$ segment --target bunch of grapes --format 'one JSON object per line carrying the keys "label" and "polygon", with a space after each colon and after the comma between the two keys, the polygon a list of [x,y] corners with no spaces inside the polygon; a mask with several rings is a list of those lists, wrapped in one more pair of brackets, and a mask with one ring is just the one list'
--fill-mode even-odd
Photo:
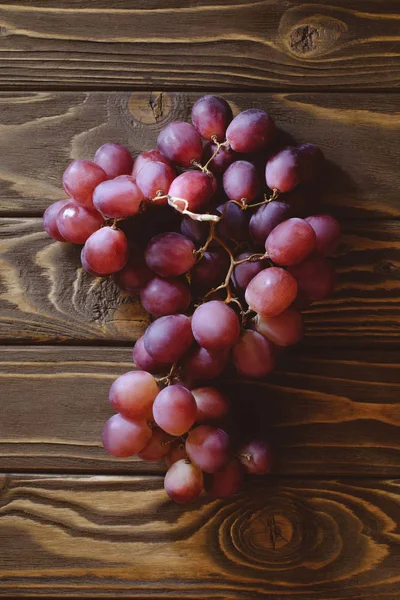
{"label": "bunch of grapes", "polygon": [[142,152],[134,161],[128,149],[116,143],[106,143],[98,149],[93,160],[74,160],[65,171],[62,184],[70,199],[54,202],[44,213],[44,228],[55,240],[83,244],[81,259],[84,270],[96,276],[112,276],[122,291],[139,294],[141,303],[154,320],[133,348],[133,360],[138,370],[122,374],[110,388],[110,401],[117,413],[108,420],[102,433],[105,451],[118,458],[136,455],[149,462],[164,458],[168,467],[164,486],[170,498],[182,504],[196,499],[204,489],[217,498],[238,492],[245,473],[264,474],[271,469],[271,451],[267,442],[249,437],[234,441],[230,433],[230,402],[226,395],[210,384],[231,365],[245,378],[263,378],[274,368],[280,349],[298,342],[304,334],[301,310],[331,294],[335,286],[335,271],[327,257],[335,251],[340,240],[340,225],[328,214],[309,215],[316,200],[316,184],[323,171],[324,155],[314,144],[282,147],[274,122],[264,110],[248,109],[233,117],[229,103],[217,96],[204,96],[193,105],[192,123],[172,122],[158,135],[158,148]]}

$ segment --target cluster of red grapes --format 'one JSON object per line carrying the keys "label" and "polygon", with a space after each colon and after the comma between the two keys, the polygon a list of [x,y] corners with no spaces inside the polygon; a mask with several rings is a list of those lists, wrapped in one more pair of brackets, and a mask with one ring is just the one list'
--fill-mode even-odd
{"label": "cluster of red grapes", "polygon": [[228,102],[213,95],[199,99],[192,109],[192,123],[172,122],[159,133],[157,149],[144,151],[134,161],[128,149],[116,143],[106,143],[98,149],[93,160],[74,160],[65,171],[62,184],[70,199],[53,203],[44,214],[44,229],[56,240],[83,244],[81,259],[84,269],[96,276],[112,275],[122,291],[139,293],[142,305],[155,319],[134,346],[133,358],[138,370],[122,374],[111,386],[110,401],[117,413],[108,420],[103,431],[103,446],[112,456],[123,457],[137,455],[147,461],[165,460],[168,466],[164,484],[169,497],[180,503],[192,501],[205,489],[217,498],[232,494],[239,490],[245,472],[262,474],[270,471],[271,455],[267,442],[248,438],[234,444],[228,432],[230,404],[225,394],[209,384],[232,362],[238,373],[246,378],[262,378],[274,368],[279,349],[297,343],[303,336],[303,321],[300,309],[325,298],[335,289],[335,271],[326,257],[334,252],[340,240],[340,224],[329,215],[309,216],[324,161],[322,150],[311,144],[283,147],[273,121],[266,112],[251,108],[234,117]]}

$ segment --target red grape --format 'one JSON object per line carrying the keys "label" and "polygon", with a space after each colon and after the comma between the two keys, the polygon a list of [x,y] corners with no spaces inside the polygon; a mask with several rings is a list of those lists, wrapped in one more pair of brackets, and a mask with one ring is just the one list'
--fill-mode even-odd
{"label": "red grape", "polygon": [[145,151],[138,155],[135,160],[133,166],[132,175],[135,179],[143,166],[149,162],[160,162],[172,167],[171,163],[159,150],[155,149],[150,149],[152,150]]}
{"label": "red grape", "polygon": [[121,289],[127,292],[134,293],[140,291],[145,286],[148,281],[154,277],[154,275],[145,262],[143,255],[139,253],[140,254],[135,254],[129,258],[127,263],[123,269],[114,275],[114,281]]}
{"label": "red grape", "polygon": [[260,192],[261,185],[257,171],[252,163],[243,160],[239,160],[232,163],[224,173],[223,178],[223,184],[224,190],[229,199],[248,204],[254,201]]}
{"label": "red grape", "polygon": [[159,363],[152,357],[148,353],[145,348],[144,343],[144,335],[137,340],[133,349],[133,362],[138,368],[154,374],[155,373],[159,373],[169,370],[170,364]]}
{"label": "red grape", "polygon": [[244,211],[236,204],[232,202],[227,202],[217,208],[217,212],[221,214],[221,219],[218,223],[217,230],[218,236],[229,240],[233,240],[237,242],[249,241],[249,222],[245,211]]}
{"label": "red grape", "polygon": [[144,338],[144,345],[147,352],[159,363],[173,363],[180,359],[189,349],[194,340],[191,328],[191,320],[186,316],[181,314],[164,316],[158,319],[151,324],[146,331]]}
{"label": "red grape", "polygon": [[168,204],[168,199],[164,198],[159,200],[154,200],[158,194],[163,196],[167,194],[172,183],[176,176],[176,173],[172,167],[162,162],[157,162],[149,161],[143,165],[137,176],[137,184],[141,190],[145,199],[152,200],[154,204]]}
{"label": "red grape", "polygon": [[324,256],[328,256],[333,254],[337,248],[339,244],[341,236],[341,229],[338,221],[329,215],[315,215],[307,218],[306,220],[312,227],[316,235],[316,252]]}
{"label": "red grape", "polygon": [[196,263],[191,272],[192,287],[199,293],[203,293],[221,284],[225,277],[230,262],[227,252],[222,248],[217,248],[211,251],[206,251],[201,259]]}
{"label": "red grape", "polygon": [[200,305],[194,312],[192,318],[192,329],[194,337],[198,344],[204,348],[212,352],[228,349],[236,343],[240,333],[240,325],[238,317],[234,310],[221,301],[213,300]]}
{"label": "red grape", "polygon": [[206,491],[214,498],[223,498],[231,496],[237,493],[242,487],[244,476],[244,470],[242,465],[237,458],[233,458],[229,463],[220,470],[214,473],[209,477],[205,487]]}
{"label": "red grape", "polygon": [[245,298],[250,308],[256,312],[268,317],[278,315],[291,305],[296,297],[297,291],[297,283],[294,277],[289,273],[283,269],[276,267],[269,267],[256,275],[250,282],[246,290]]}
{"label": "red grape", "polygon": [[[208,165],[208,169],[215,173],[222,173],[238,158],[238,154],[229,148],[224,147],[226,146],[221,146],[218,152],[211,161]],[[208,142],[204,147],[203,151],[202,160],[203,164],[206,164],[211,158],[217,150],[217,144],[212,142]]]}
{"label": "red grape", "polygon": [[239,459],[247,472],[260,475],[270,472],[272,459],[271,458],[271,450],[269,444],[261,440],[252,440],[241,447],[239,451]]}
{"label": "red grape", "polygon": [[140,291],[140,297],[141,303],[145,310],[155,317],[159,317],[181,312],[185,312],[189,307],[191,301],[191,297],[189,285],[184,279],[178,278],[171,278],[165,279],[157,277],[153,277]]}
{"label": "red grape", "polygon": [[203,474],[201,470],[194,465],[184,459],[181,459],[174,463],[167,471],[164,481],[164,486],[167,494],[172,500],[180,504],[185,504],[194,501],[201,493],[203,489]]}
{"label": "red grape", "polygon": [[302,145],[297,148],[301,156],[301,180],[304,182],[311,182],[316,180],[321,172],[322,172],[324,160],[324,155],[321,149],[317,145],[307,143]]}
{"label": "red grape", "polygon": [[188,168],[192,166],[192,161],[200,161],[202,154],[202,143],[200,135],[193,125],[185,122],[172,122],[165,127],[160,133],[158,137],[157,143],[159,151],[170,161],[179,166]]}
{"label": "red grape", "polygon": [[337,277],[334,269],[329,261],[323,257],[316,255],[308,258],[300,264],[290,267],[289,270],[291,274],[297,281],[300,296],[312,302],[322,300],[331,295],[335,289]]}
{"label": "red grape", "polygon": [[182,234],[186,237],[190,239],[195,243],[199,245],[203,245],[206,241],[210,230],[210,227],[208,223],[200,221],[197,221],[188,216],[183,215],[180,228]]}
{"label": "red grape", "polygon": [[155,273],[163,277],[177,276],[188,272],[194,265],[196,261],[195,248],[193,242],[180,233],[170,232],[159,234],[159,235],[151,239],[145,251],[145,259],[148,266]]}
{"label": "red grape", "polygon": [[200,171],[186,171],[174,179],[169,190],[169,195],[176,198],[185,200],[187,202],[176,201],[175,204],[180,211],[187,209],[192,212],[199,212],[201,208],[205,207],[211,199],[214,193],[212,176],[206,174]]}
{"label": "red grape", "polygon": [[227,102],[222,98],[217,96],[208,95],[197,100],[192,109],[192,120],[193,124],[202,137],[207,140],[211,140],[215,136],[219,142],[224,141],[226,130],[233,117],[231,108]]}
{"label": "red grape", "polygon": [[184,363],[184,371],[187,376],[195,380],[210,380],[219,376],[225,368],[229,359],[229,352],[225,351],[215,352],[210,352],[204,348],[198,347],[193,350]]}
{"label": "red grape", "polygon": [[86,160],[74,160],[67,168],[63,175],[63,186],[68,195],[77,202],[85,207],[93,209],[93,201],[92,197],[95,189],[99,184],[107,179],[107,175],[101,167],[92,161]]}
{"label": "red grape", "polygon": [[275,357],[273,345],[258,332],[250,330],[246,330],[242,335],[240,339],[233,349],[233,362],[239,374],[251,378],[262,378],[275,368]]}
{"label": "red grape", "polygon": [[117,457],[127,457],[135,455],[143,449],[150,440],[152,433],[150,428],[145,421],[135,421],[129,420],[119,414],[115,414],[106,423],[103,429],[102,436],[103,445],[106,451],[110,454]]}
{"label": "red grape", "polygon": [[60,200],[56,202],[51,204],[45,211],[43,217],[43,227],[49,236],[58,241],[62,242],[66,241],[59,231],[57,224],[57,217],[59,212],[71,201],[68,199],[64,200]]}
{"label": "red grape", "polygon": [[169,468],[176,462],[182,459],[188,459],[184,443],[180,440],[179,440],[169,445],[169,451],[165,458],[166,463]]}
{"label": "red grape", "polygon": [[305,220],[297,218],[292,218],[281,223],[274,228],[266,240],[265,247],[271,260],[277,264],[285,266],[295,265],[303,261],[306,257],[312,253],[316,245],[316,236],[314,231],[310,224]]}
{"label": "red grape", "polygon": [[207,386],[209,387],[199,387],[192,390],[192,393],[195,399],[197,407],[196,422],[200,424],[218,421],[224,418],[229,413],[229,402],[227,396],[214,387]]}
{"label": "red grape", "polygon": [[288,346],[297,343],[303,337],[304,329],[303,318],[301,313],[293,307],[290,307],[275,317],[264,317],[257,314],[256,330],[269,340],[279,346]]}
{"label": "red grape", "polygon": [[230,442],[228,434],[221,429],[211,426],[205,425],[201,425],[190,431],[186,441],[186,451],[191,461],[203,471],[207,473],[213,473],[221,469],[228,461],[230,457]]}
{"label": "red grape", "polygon": [[186,388],[181,385],[172,385],[165,388],[159,393],[154,402],[153,409],[154,419],[159,427],[168,433],[175,436],[181,436],[191,428],[195,421],[197,410],[197,406],[193,394]]}
{"label": "red grape", "polygon": [[83,269],[88,273],[94,276],[98,277],[102,276],[91,269],[87,261],[85,254],[85,247],[83,247],[81,251],[81,253],[80,258]]}
{"label": "red grape", "polygon": [[300,183],[301,177],[301,156],[299,151],[293,147],[287,147],[270,158],[267,163],[265,172],[266,182],[269,188],[274,190],[276,189],[281,192],[289,192]]}
{"label": "red grape", "polygon": [[[265,260],[258,260],[260,261],[252,262],[248,261],[235,266],[232,275],[232,280],[236,290],[239,291],[244,292],[251,280],[260,272],[266,268],[267,264]],[[235,257],[236,261],[244,260],[250,256],[252,256],[252,252],[244,252]]]}
{"label": "red grape", "polygon": [[138,454],[141,459],[149,462],[153,462],[158,461],[165,457],[169,453],[170,449],[170,443],[173,437],[158,427],[154,427],[152,430],[152,435],[150,440],[147,444]]}
{"label": "red grape", "polygon": [[136,184],[134,179],[129,175],[120,175],[114,179],[105,181],[98,185],[94,191],[93,196],[93,203],[97,210],[105,216],[109,218],[123,218],[135,215],[139,212],[140,206],[143,200],[143,196],[142,192]]}
{"label": "red grape", "polygon": [[268,236],[274,228],[289,217],[291,210],[290,204],[278,201],[272,201],[260,207],[250,216],[249,229],[251,236],[256,244],[263,247]]}
{"label": "red grape", "polygon": [[85,257],[89,268],[98,274],[103,275],[112,274],[120,270],[126,265],[128,258],[128,243],[125,234],[120,230],[108,226],[100,229],[91,235],[86,242],[85,247]]}
{"label": "red grape", "polygon": [[110,388],[109,399],[114,409],[128,419],[135,420],[141,420],[146,419],[150,412],[154,401],[159,391],[158,385],[154,378],[150,373],[143,371],[131,371],[122,375],[115,380]]}
{"label": "red grape", "polygon": [[89,237],[100,228],[104,220],[102,216],[97,211],[88,209],[74,201],[70,201],[61,208],[56,219],[56,223],[59,233],[66,241],[78,244],[84,244]]}
{"label": "red grape", "polygon": [[266,112],[256,109],[248,109],[238,114],[232,121],[228,127],[226,133],[226,138],[231,148],[237,152],[246,153],[259,151],[266,147],[271,141],[275,133],[275,126],[273,121]]}
{"label": "red grape", "polygon": [[125,147],[117,143],[108,142],[101,146],[96,152],[94,158],[94,162],[100,166],[104,171],[109,179],[112,179],[121,175],[130,174],[133,166],[133,159],[129,150]]}

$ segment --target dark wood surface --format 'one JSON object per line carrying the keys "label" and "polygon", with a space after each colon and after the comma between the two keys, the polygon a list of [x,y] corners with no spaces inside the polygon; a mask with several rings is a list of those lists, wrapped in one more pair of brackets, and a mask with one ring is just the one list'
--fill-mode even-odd
{"label": "dark wood surface", "polygon": [[[268,0],[189,0],[136,0],[48,2],[16,0],[0,4],[0,421],[0,597],[110,597],[227,600],[399,600],[400,353],[399,128],[400,17],[398,0],[311,2]],[[167,500],[162,487],[163,464],[111,459],[101,448],[100,429],[111,411],[107,398],[108,386],[117,375],[131,369],[132,344],[149,322],[135,298],[121,295],[110,280],[91,279],[79,267],[79,249],[50,241],[41,229],[40,215],[51,202],[64,196],[59,180],[70,159],[91,157],[99,145],[111,139],[128,145],[134,153],[154,146],[159,131],[171,120],[189,118],[192,103],[207,90],[218,90],[233,104],[234,113],[253,106],[268,110],[289,139],[320,144],[329,160],[321,208],[340,218],[345,235],[335,260],[341,278],[336,295],[308,310],[306,340],[280,360],[279,368],[264,382],[238,381],[229,371],[221,383],[232,399],[237,420],[252,420],[259,434],[272,441],[276,457],[273,476],[249,481],[243,494],[223,502],[203,499],[184,509]]]}

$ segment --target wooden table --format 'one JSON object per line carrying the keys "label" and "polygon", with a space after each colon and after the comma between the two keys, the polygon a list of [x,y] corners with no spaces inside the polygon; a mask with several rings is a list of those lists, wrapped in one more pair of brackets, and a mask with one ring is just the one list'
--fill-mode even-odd
{"label": "wooden table", "polygon": [[[0,3],[0,58],[1,362],[0,597],[117,597],[159,599],[394,600],[400,598],[399,505],[400,444],[399,369],[400,232],[399,147],[400,3],[394,0],[283,1],[279,0],[153,0],[71,1],[14,0]],[[267,109],[283,129],[298,140],[320,143],[329,161],[326,205],[342,221],[345,235],[337,260],[341,280],[335,296],[309,310],[307,339],[265,383],[237,384],[242,395],[266,403],[268,416],[262,425],[277,449],[276,475],[252,482],[243,494],[226,501],[200,501],[185,509],[168,502],[162,487],[162,465],[112,460],[101,449],[99,431],[110,412],[106,390],[117,375],[131,368],[131,347],[149,320],[134,300],[121,296],[109,280],[93,280],[79,269],[79,249],[52,242],[42,230],[41,215],[50,202],[63,197],[60,182],[63,169],[72,158],[90,157],[99,145],[111,139],[127,145],[135,152],[154,146],[158,131],[173,119],[188,119],[193,100],[206,91],[222,92],[237,111],[253,106]]]}

